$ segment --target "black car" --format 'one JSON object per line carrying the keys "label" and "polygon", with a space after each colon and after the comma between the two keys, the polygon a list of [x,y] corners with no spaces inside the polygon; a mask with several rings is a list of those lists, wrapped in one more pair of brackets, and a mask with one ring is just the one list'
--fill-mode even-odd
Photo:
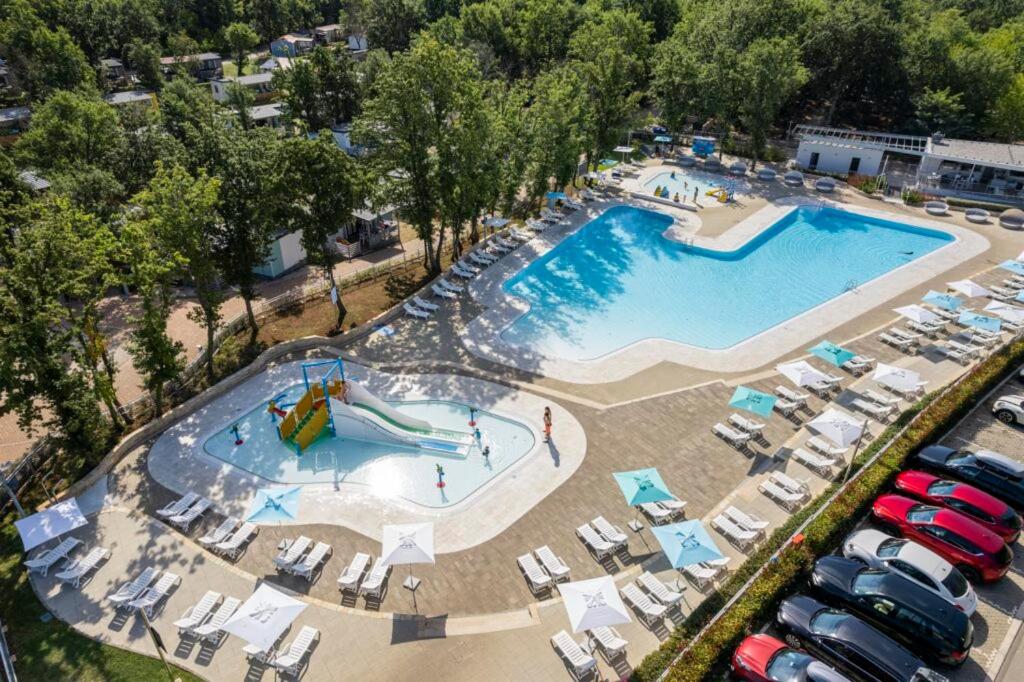
{"label": "black car", "polygon": [[955,476],[1019,509],[1024,509],[1024,465],[999,453],[983,450],[975,452],[954,449],[933,444],[921,450],[916,457],[923,466]]}
{"label": "black car", "polygon": [[884,569],[872,569],[856,561],[837,556],[828,556],[817,561],[810,580],[826,597],[872,621],[884,630],[906,643],[922,656],[952,667],[965,661],[973,641],[973,627],[968,617],[951,603],[923,587],[897,574]]}
{"label": "black car", "polygon": [[842,671],[859,679],[874,682],[947,682],[945,677],[927,668],[921,660],[891,638],[872,627],[859,618],[843,611],[832,609],[814,599],[804,595],[797,595],[784,599],[777,613],[777,621],[785,633],[785,640],[791,647],[801,646],[822,660],[834,665]]}

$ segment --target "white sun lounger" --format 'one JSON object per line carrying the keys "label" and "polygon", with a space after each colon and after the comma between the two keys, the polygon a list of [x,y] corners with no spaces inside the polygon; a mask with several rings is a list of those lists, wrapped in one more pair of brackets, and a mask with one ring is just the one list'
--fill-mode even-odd
{"label": "white sun lounger", "polygon": [[1005,300],[1015,298],[1017,294],[1017,291],[997,286],[990,286],[988,288],[991,294],[995,295],[990,298],[995,298],[999,300]]}
{"label": "white sun lounger", "polygon": [[849,448],[843,448],[836,446],[820,436],[812,436],[804,442],[812,449],[829,456],[842,457]]}
{"label": "white sun lounger", "polygon": [[602,516],[598,516],[591,521],[591,524],[605,540],[615,545],[616,549],[628,547],[628,536],[618,527],[610,523]]}
{"label": "white sun lounger", "polygon": [[788,400],[801,406],[804,405],[811,396],[809,394],[795,391],[785,386],[780,385],[775,387],[776,394],[787,400]]}
{"label": "white sun lounger", "polygon": [[855,356],[855,357],[842,364],[842,368],[847,370],[856,375],[859,375],[873,368],[876,359],[862,356]]}
{"label": "white sun lounger", "polygon": [[851,401],[851,405],[858,410],[881,422],[887,422],[895,411],[897,411],[896,407],[892,405],[879,405],[860,398],[856,398]]}
{"label": "white sun lounger", "polygon": [[612,626],[599,626],[588,631],[591,638],[604,652],[606,657],[610,658],[614,658],[625,653],[628,643]]}
{"label": "white sun lounger", "polygon": [[173,625],[178,628],[179,638],[193,634],[194,629],[201,625],[220,601],[222,597],[221,593],[211,590],[206,592],[198,602],[186,610],[180,619],[174,621]]}
{"label": "white sun lounger", "polygon": [[922,338],[922,334],[909,331],[909,330],[897,327],[893,327],[889,329],[889,333],[897,337],[898,338],[906,340],[916,344],[919,344]]}
{"label": "white sun lounger", "polygon": [[55,577],[62,582],[69,583],[76,588],[80,587],[84,578],[104,560],[110,555],[110,550],[103,547],[94,547],[84,558],[71,561],[63,570],[55,574]]}
{"label": "white sun lounger", "polygon": [[544,221],[534,218],[530,218],[525,221],[525,225],[529,228],[534,230],[538,232],[542,232],[548,228]]}
{"label": "white sun lounger", "polygon": [[418,307],[427,311],[435,311],[439,309],[438,305],[425,300],[418,296],[414,296],[413,301],[414,305],[418,306]]}
{"label": "white sun lounger", "polygon": [[457,276],[464,279],[471,279],[477,274],[463,267],[459,264],[454,264],[451,268],[451,272]]}
{"label": "white sun lounger", "polygon": [[790,511],[797,507],[804,501],[805,495],[801,493],[792,492],[775,481],[771,479],[767,479],[758,484],[758,490]]}
{"label": "white sun lounger", "polygon": [[921,333],[929,337],[935,338],[941,333],[945,331],[945,326],[917,322],[913,320],[908,320],[906,323],[907,327],[913,330]]}
{"label": "white sun lounger", "polygon": [[654,602],[642,591],[633,583],[627,583],[620,589],[620,593],[626,602],[639,612],[640,619],[645,623],[649,625],[653,625],[662,620],[667,610],[666,606]]}
{"label": "white sun lounger", "polygon": [[419,319],[427,319],[430,317],[430,313],[414,306],[407,302],[403,304],[404,313],[406,314]]}
{"label": "white sun lounger", "polygon": [[525,554],[517,557],[517,563],[528,584],[531,591],[535,594],[550,589],[552,584],[552,579],[540,566],[532,554]]}
{"label": "white sun lounger", "polygon": [[730,518],[723,514],[718,514],[711,522],[711,526],[720,532],[728,540],[742,550],[744,550],[756,541],[758,534],[752,531],[742,528]]}
{"label": "white sun lounger", "polygon": [[728,506],[723,513],[744,528],[751,531],[763,533],[770,523],[753,514],[741,510],[734,506]]}
{"label": "white sun lounger", "polygon": [[309,626],[304,626],[283,655],[278,656],[271,661],[271,665],[280,673],[294,677],[298,675],[302,668],[303,661],[319,637],[319,630]]}
{"label": "white sun lounger", "polygon": [[597,661],[582,648],[565,630],[561,630],[550,638],[552,645],[561,658],[567,662],[574,678],[578,680],[596,671]]}
{"label": "white sun lounger", "polygon": [[494,262],[485,258],[478,252],[474,251],[469,254],[469,259],[486,267]]}
{"label": "white sun lounger", "polygon": [[793,492],[800,493],[809,494],[809,480],[805,480],[797,479],[781,471],[775,471],[771,473],[770,478],[783,487]]}
{"label": "white sun lounger", "polygon": [[455,294],[463,293],[465,287],[458,285],[454,284],[450,282],[446,279],[442,277],[437,282],[442,288]]}
{"label": "white sun lounger", "polygon": [[732,558],[728,556],[721,557],[723,558],[702,562],[701,565],[713,571],[716,578],[723,573],[728,573],[728,564],[731,562]]}
{"label": "white sun lounger", "polygon": [[955,312],[949,311],[937,306],[928,306],[927,309],[942,318],[949,322],[956,322],[959,318],[959,314]]}
{"label": "white sun lounger", "polygon": [[317,542],[312,549],[301,562],[297,562],[291,565],[283,567],[285,571],[292,574],[306,579],[311,582],[314,575],[320,564],[324,562],[332,552],[332,548],[329,544],[321,542]]}
{"label": "white sun lounger", "polygon": [[384,563],[384,557],[379,557],[368,574],[359,587],[359,595],[380,597],[384,588],[392,566]]}
{"label": "white sun lounger", "polygon": [[202,498],[184,512],[178,515],[169,518],[168,522],[186,532],[194,522],[200,518],[213,506],[213,502],[206,498]]}
{"label": "white sun lounger", "polygon": [[925,387],[929,382],[925,381],[919,381],[914,387],[907,389],[903,389],[895,386],[891,386],[882,382],[877,382],[881,387],[890,392],[904,397],[910,399],[918,397],[924,393]]}
{"label": "white sun lounger", "polygon": [[935,349],[941,354],[953,360],[962,365],[966,365],[970,363],[971,359],[970,355],[950,346],[940,344],[935,346]]}
{"label": "white sun lounger", "polygon": [[637,579],[637,584],[644,588],[652,597],[665,606],[670,608],[677,605],[683,598],[683,593],[670,588],[670,587],[648,571],[644,571]]}
{"label": "white sun lounger", "polygon": [[685,565],[682,570],[685,576],[693,582],[695,586],[702,590],[707,585],[711,583],[718,574],[719,570],[710,568],[700,564]]}
{"label": "white sun lounger", "polygon": [[948,341],[949,346],[969,356],[977,357],[981,357],[984,351],[984,348],[969,344],[965,344],[952,340]]}
{"label": "white sun lounger", "polygon": [[580,195],[582,199],[589,201],[593,201],[597,199],[597,197],[590,189],[584,188],[586,189],[581,190]]}
{"label": "white sun lounger", "polygon": [[659,501],[657,504],[662,507],[671,511],[678,516],[685,515],[685,508],[687,504],[687,501],[682,501],[676,498],[671,498],[671,499]]}
{"label": "white sun lounger", "polygon": [[616,549],[615,545],[602,538],[589,524],[580,525],[576,530],[576,534],[587,547],[595,556],[599,560],[613,553]]}
{"label": "white sun lounger", "polygon": [[235,612],[241,604],[241,600],[233,597],[228,597],[221,604],[217,610],[207,622],[194,628],[193,634],[204,641],[210,641],[219,642],[223,635],[221,628]]}
{"label": "white sun lounger", "polygon": [[273,559],[273,563],[277,569],[283,570],[299,561],[302,556],[310,547],[313,543],[313,540],[305,536],[299,536]]}
{"label": "white sun lounger", "polygon": [[511,241],[507,240],[503,235],[497,235],[491,240],[496,244],[506,249],[510,250],[514,250],[519,247],[520,244],[515,241]]}
{"label": "white sun lounger", "polygon": [[131,581],[123,584],[113,593],[107,596],[107,600],[113,603],[118,607],[127,604],[139,596],[157,576],[159,572],[154,567],[147,567]]}
{"label": "white sun lounger", "polygon": [[821,476],[827,479],[831,480],[834,475],[833,467],[838,461],[828,456],[816,454],[800,448],[795,448],[792,452],[794,459]]}
{"label": "white sun lounger", "polygon": [[642,503],[637,507],[655,524],[672,520],[675,515],[673,511],[663,507],[657,503]]}
{"label": "white sun lounger", "polygon": [[499,260],[500,256],[487,251],[486,248],[478,248],[470,252],[470,256],[477,255],[489,264],[493,264]]}
{"label": "white sun lounger", "polygon": [[541,564],[546,571],[552,578],[556,582],[569,579],[570,575],[570,568],[551,550],[549,546],[545,545],[534,550],[534,553]]}
{"label": "white sun lounger", "polygon": [[164,572],[154,586],[150,587],[138,597],[127,604],[133,609],[145,611],[146,615],[151,617],[157,607],[169,593],[172,588],[180,582],[180,576],[170,572]]}
{"label": "white sun lounger", "polygon": [[366,571],[370,563],[371,559],[370,555],[362,552],[356,554],[337,581],[338,586],[341,591],[358,591],[359,583]]}
{"label": "white sun lounger", "polygon": [[514,227],[509,230],[510,236],[515,239],[523,243],[527,242],[533,238],[534,236],[518,228]]}
{"label": "white sun lounger", "polygon": [[881,333],[878,337],[879,340],[902,351],[912,352],[914,348],[915,342],[911,340],[897,337],[887,333]]}
{"label": "white sun lounger", "polygon": [[753,438],[750,434],[738,431],[728,426],[721,423],[716,423],[712,429],[715,434],[735,447],[742,449],[746,448],[747,443]]}
{"label": "white sun lounger", "polygon": [[198,500],[200,496],[194,492],[190,492],[179,499],[156,511],[159,516],[165,518],[176,516],[182,513]]}
{"label": "white sun lounger", "polygon": [[562,221],[567,217],[563,214],[543,207],[540,212],[540,216],[543,221],[551,223],[556,223]]}
{"label": "white sun lounger", "polygon": [[959,334],[959,336],[967,340],[968,343],[980,345],[986,348],[990,348],[1000,343],[1001,341],[1001,337],[988,335],[975,330],[976,331],[964,331]]}
{"label": "white sun lounger", "polygon": [[439,297],[447,299],[455,299],[458,297],[455,293],[444,288],[435,283],[431,285],[431,289],[434,294]]}
{"label": "white sun lounger", "polygon": [[728,419],[731,424],[752,435],[759,433],[766,427],[766,424],[749,419],[737,413],[732,413]]}
{"label": "white sun lounger", "polygon": [[867,399],[881,405],[885,405],[898,406],[901,401],[901,398],[894,396],[884,395],[871,389],[862,389],[861,394]]}
{"label": "white sun lounger", "polygon": [[236,559],[242,552],[247,544],[258,532],[258,527],[255,523],[246,522],[227,539],[211,547],[212,550],[225,555],[232,559]]}
{"label": "white sun lounger", "polygon": [[509,253],[514,247],[510,246],[506,246],[503,242],[499,242],[496,237],[488,241],[485,247],[488,253],[498,252],[494,255]]}
{"label": "white sun lounger", "polygon": [[212,533],[203,536],[198,539],[199,544],[205,547],[210,547],[224,541],[237,526],[239,522],[237,518],[228,516]]}
{"label": "white sun lounger", "polygon": [[68,554],[76,547],[83,542],[77,538],[67,537],[54,547],[41,553],[34,558],[23,562],[30,572],[36,572],[45,577],[49,570],[58,562],[67,558]]}
{"label": "white sun lounger", "polygon": [[779,398],[774,405],[774,409],[787,416],[794,413],[799,408],[803,405],[783,398]]}

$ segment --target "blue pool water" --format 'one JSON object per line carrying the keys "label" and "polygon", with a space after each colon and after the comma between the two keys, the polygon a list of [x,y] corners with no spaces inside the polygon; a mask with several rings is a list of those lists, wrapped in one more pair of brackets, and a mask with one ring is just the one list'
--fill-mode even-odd
{"label": "blue pool water", "polygon": [[532,308],[503,331],[502,338],[509,344],[525,347],[551,357],[579,360],[596,358],[646,338],[660,338],[709,349],[725,349],[953,241],[948,233],[908,226],[830,208],[801,207],[794,210],[735,252],[717,252],[681,244],[661,236],[673,220],[663,213],[622,205],[609,209],[503,284],[507,292],[527,300]]}
{"label": "blue pool water", "polygon": [[[257,407],[206,440],[203,447],[212,456],[271,481],[286,483],[352,483],[366,486],[367,491],[382,497],[400,497],[427,507],[446,507],[461,501],[533,449],[535,441],[532,431],[524,425],[485,411],[476,412],[476,421],[482,435],[482,442],[491,448],[486,460],[478,447],[473,447],[467,457],[393,444],[324,436],[305,450],[301,457],[280,441],[265,404]],[[430,421],[434,427],[469,432],[469,407],[454,402],[430,401],[389,402],[391,406],[409,415]],[[288,388],[276,402],[280,404],[294,403],[304,393],[304,385],[298,384]],[[446,473],[444,489],[437,488],[436,464],[441,464]],[[237,447],[229,430],[237,422],[243,444]]]}
{"label": "blue pool water", "polygon": [[726,178],[721,175],[692,170],[676,170],[658,173],[643,183],[644,189],[652,194],[657,187],[667,187],[671,199],[678,193],[681,199],[692,201],[695,187],[698,191],[698,199],[703,203],[709,203],[714,200],[710,198],[704,199],[706,193],[710,188],[730,187],[737,191],[742,191],[744,183]]}

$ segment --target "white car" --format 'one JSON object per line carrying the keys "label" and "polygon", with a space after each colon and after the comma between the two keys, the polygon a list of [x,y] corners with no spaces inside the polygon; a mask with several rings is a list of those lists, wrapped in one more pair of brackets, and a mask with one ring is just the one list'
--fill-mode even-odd
{"label": "white car", "polygon": [[1016,395],[1005,395],[996,400],[993,406],[992,411],[996,418],[1000,421],[1006,424],[1024,424],[1024,396]]}
{"label": "white car", "polygon": [[961,573],[947,561],[922,545],[906,539],[893,537],[877,530],[870,529],[854,532],[843,541],[843,553],[847,558],[859,560],[874,568],[886,568],[923,586],[947,600],[970,617],[976,611],[977,597],[973,589]]}

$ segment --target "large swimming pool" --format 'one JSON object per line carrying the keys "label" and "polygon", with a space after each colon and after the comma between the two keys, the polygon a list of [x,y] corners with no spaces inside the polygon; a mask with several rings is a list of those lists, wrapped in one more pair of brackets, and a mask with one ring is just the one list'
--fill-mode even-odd
{"label": "large swimming pool", "polygon": [[504,283],[505,291],[526,300],[531,308],[502,332],[503,341],[552,357],[579,360],[595,359],[644,339],[659,338],[707,349],[726,349],[945,245],[954,239],[948,233],[905,225],[827,207],[798,207],[735,252],[718,252],[682,244],[661,236],[674,220],[665,214],[629,206],[618,206],[604,212]]}
{"label": "large swimming pool", "polygon": [[[535,444],[533,432],[522,424],[487,411],[477,411],[475,421],[481,433],[481,444],[489,446],[489,455],[485,459],[479,447],[473,447],[466,457],[391,443],[335,437],[326,434],[299,455],[279,440],[275,423],[262,403],[206,440],[203,445],[208,454],[271,481],[286,483],[355,483],[376,496],[402,498],[426,507],[448,507],[466,498],[532,450]],[[391,406],[410,416],[428,420],[434,427],[469,432],[469,407],[455,402],[432,400],[415,401],[389,402]],[[305,391],[303,384],[295,384],[274,398],[277,404],[294,403]],[[445,471],[445,488],[437,488],[436,467],[439,463]],[[230,429],[237,423],[243,445],[237,445]]]}

